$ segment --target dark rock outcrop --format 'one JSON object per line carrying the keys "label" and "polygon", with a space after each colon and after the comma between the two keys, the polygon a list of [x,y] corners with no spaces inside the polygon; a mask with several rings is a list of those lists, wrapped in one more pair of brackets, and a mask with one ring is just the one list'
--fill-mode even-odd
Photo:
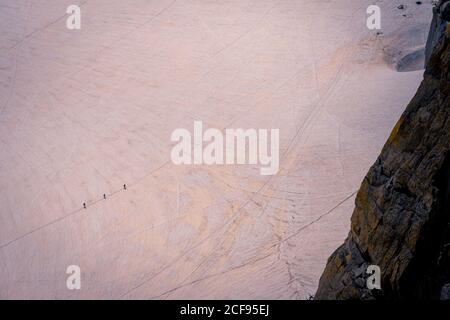
{"label": "dark rock outcrop", "polygon": [[[450,27],[448,23],[450,0],[439,1],[436,9],[427,49],[427,63],[424,79],[415,96],[398,122],[378,159],[365,178],[356,199],[356,207],[352,217],[352,226],[347,240],[329,259],[321,279],[315,299],[429,299],[450,298],[450,81]],[[366,283],[368,265],[378,265],[381,270],[381,290],[368,290]]]}
{"label": "dark rock outcrop", "polygon": [[425,51],[425,66],[426,66],[437,43],[441,40],[445,33],[448,23],[450,20],[450,2],[447,0],[440,0],[433,10],[433,19],[431,24],[428,38]]}

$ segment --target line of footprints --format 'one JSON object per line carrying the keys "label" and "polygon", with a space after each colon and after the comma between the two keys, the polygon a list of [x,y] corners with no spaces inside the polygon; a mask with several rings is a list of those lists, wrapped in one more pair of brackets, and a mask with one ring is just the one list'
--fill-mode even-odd
{"label": "line of footprints", "polygon": [[[127,186],[125,183],[123,186],[123,190],[127,190]],[[86,209],[87,209],[87,204],[85,203],[83,203],[83,208]],[[103,199],[105,200],[107,199],[107,195],[105,194],[103,194]],[[94,204],[98,201],[96,201],[92,204]]]}

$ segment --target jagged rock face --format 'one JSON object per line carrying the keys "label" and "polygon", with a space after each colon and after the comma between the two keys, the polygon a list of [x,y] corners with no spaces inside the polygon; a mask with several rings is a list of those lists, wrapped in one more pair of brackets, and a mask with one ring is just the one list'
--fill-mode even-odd
{"label": "jagged rock face", "polygon": [[450,19],[450,0],[440,0],[433,10],[433,17],[427,42],[425,52],[425,65],[430,58],[434,48],[439,41],[441,40],[444,35],[447,26]]}
{"label": "jagged rock face", "polygon": [[[435,26],[431,31],[429,45],[434,44],[434,49],[429,55],[424,79],[417,93],[394,129],[380,156],[365,178],[357,196],[355,210],[352,217],[352,226],[347,240],[329,259],[319,285],[315,299],[440,299],[450,295],[450,109],[450,27],[446,19],[450,6],[450,0],[439,2],[433,22]],[[369,265],[378,265],[381,269],[381,290],[368,290],[366,283],[367,275],[366,270]]]}

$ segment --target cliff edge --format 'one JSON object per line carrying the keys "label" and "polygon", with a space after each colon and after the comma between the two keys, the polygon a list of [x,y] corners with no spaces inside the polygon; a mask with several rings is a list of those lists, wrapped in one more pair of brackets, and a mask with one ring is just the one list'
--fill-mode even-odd
{"label": "cliff edge", "polygon": [[[365,178],[357,195],[355,208],[352,218],[351,230],[344,244],[335,251],[329,259],[314,299],[450,299],[450,98],[450,0],[443,0],[436,5],[426,50],[426,72],[418,91],[393,130],[379,157]],[[371,265],[378,265],[381,271],[381,290],[369,290],[366,285],[367,275],[366,270]]]}

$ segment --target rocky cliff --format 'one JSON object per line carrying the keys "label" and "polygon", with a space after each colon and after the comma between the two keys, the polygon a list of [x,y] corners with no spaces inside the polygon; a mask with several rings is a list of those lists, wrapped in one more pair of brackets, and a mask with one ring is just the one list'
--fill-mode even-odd
{"label": "rocky cliff", "polygon": [[[365,178],[357,195],[355,208],[352,218],[351,230],[345,243],[332,254],[323,273],[315,299],[450,299],[450,111],[450,0],[443,0],[436,5],[426,52],[427,63],[423,81],[413,99],[398,122],[377,160]],[[381,268],[381,290],[369,290],[366,285],[367,267],[375,264]]]}

